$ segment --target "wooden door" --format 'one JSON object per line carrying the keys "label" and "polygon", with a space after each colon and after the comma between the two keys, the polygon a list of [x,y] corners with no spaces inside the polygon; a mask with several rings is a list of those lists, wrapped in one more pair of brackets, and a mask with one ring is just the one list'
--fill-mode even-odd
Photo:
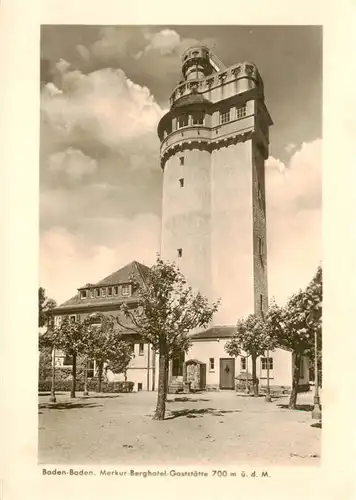
{"label": "wooden door", "polygon": [[235,389],[235,358],[220,358],[220,389]]}

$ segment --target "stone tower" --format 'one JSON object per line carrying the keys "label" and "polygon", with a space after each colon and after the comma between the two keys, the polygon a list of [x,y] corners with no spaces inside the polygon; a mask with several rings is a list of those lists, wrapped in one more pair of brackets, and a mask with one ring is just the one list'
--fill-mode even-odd
{"label": "stone tower", "polygon": [[203,46],[193,46],[182,54],[182,71],[184,79],[174,89],[170,99],[170,110],[162,118],[158,126],[158,133],[161,143],[160,155],[163,172],[163,192],[161,254],[164,259],[176,262],[190,284],[213,300],[221,297],[221,306],[213,321],[213,325],[234,325],[238,319],[254,312],[260,314],[268,309],[265,183],[265,160],[268,156],[269,140],[269,127],[272,121],[265,104],[263,82],[254,63],[240,63],[226,68],[208,48]]}

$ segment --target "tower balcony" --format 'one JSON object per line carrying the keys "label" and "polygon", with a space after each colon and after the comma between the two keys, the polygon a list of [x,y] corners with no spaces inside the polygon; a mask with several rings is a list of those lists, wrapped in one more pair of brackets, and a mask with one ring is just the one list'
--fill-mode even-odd
{"label": "tower balcony", "polygon": [[164,157],[171,148],[173,149],[183,143],[196,142],[205,143],[209,143],[211,138],[211,128],[207,126],[201,125],[192,125],[179,129],[175,130],[165,137],[161,144],[161,157]]}

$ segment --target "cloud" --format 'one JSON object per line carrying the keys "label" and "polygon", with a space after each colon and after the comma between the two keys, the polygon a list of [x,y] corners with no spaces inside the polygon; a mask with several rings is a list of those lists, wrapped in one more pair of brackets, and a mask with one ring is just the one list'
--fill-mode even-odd
{"label": "cloud", "polygon": [[156,125],[163,112],[147,88],[133,83],[122,70],[109,68],[92,72],[86,75],[78,71],[71,71],[64,60],[56,66],[62,75],[56,89],[53,84],[45,86],[42,92],[41,106],[44,124],[56,132],[56,143],[59,140],[72,142],[83,136],[89,141],[95,141],[110,148],[119,149],[129,141],[144,140],[158,144],[158,139],[152,136],[156,133]]}
{"label": "cloud", "polygon": [[141,86],[130,80],[121,69],[106,68],[86,74],[72,69],[68,63],[62,60],[56,66],[56,83],[49,83],[43,87],[41,94],[41,189],[40,197],[41,247],[41,281],[55,299],[63,300],[69,297],[83,281],[99,279],[135,258],[145,261],[159,249],[159,223],[161,180],[162,174],[159,162],[159,142],[156,131],[157,123],[164,112],[156,102],[147,87]]}
{"label": "cloud", "polygon": [[145,47],[145,51],[152,50],[157,50],[163,55],[171,54],[180,46],[181,42],[181,38],[177,32],[173,30],[169,29],[165,29],[158,32],[151,34],[147,34],[147,39],[149,40],[149,44]]}
{"label": "cloud", "polygon": [[49,156],[48,165],[49,171],[67,176],[70,181],[75,183],[83,180],[84,176],[89,176],[95,172],[98,164],[97,161],[83,154],[82,151],[75,149],[69,148],[64,151],[56,152]]}
{"label": "cloud", "polygon": [[322,205],[321,180],[322,171],[321,167],[322,163],[321,157],[322,143],[321,138],[309,143],[303,143],[291,158],[289,164],[285,166],[282,162],[272,157],[266,162],[267,233],[268,243],[268,269],[270,297],[274,296],[279,302],[283,302],[292,294],[309,282],[322,259],[321,216]]}
{"label": "cloud", "polygon": [[63,227],[53,227],[43,233],[40,244],[40,256],[41,266],[40,281],[49,296],[53,297],[60,303],[75,295],[77,288],[88,282],[96,282],[133,260],[137,260],[147,265],[153,265],[159,244],[159,217],[143,214],[130,220],[122,218],[113,220],[111,229],[115,232],[115,239],[111,245],[98,244],[88,245],[82,234],[69,231]]}

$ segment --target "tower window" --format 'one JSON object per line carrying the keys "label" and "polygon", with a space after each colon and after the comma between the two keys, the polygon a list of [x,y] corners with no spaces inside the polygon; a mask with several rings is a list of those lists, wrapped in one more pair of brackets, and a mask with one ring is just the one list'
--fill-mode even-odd
{"label": "tower window", "polygon": [[180,249],[177,249],[177,254],[180,259],[182,256],[182,248],[178,248]]}
{"label": "tower window", "polygon": [[260,310],[262,314],[263,312],[263,296],[264,295],[260,294]]}
{"label": "tower window", "polygon": [[183,186],[184,188],[184,178],[180,178],[179,181],[181,189]]}
{"label": "tower window", "polygon": [[259,236],[258,239],[258,249],[259,255],[262,259],[263,258],[264,252],[263,245],[263,241]]}
{"label": "tower window", "polygon": [[236,118],[239,119],[244,118],[246,115],[246,106],[244,106],[242,107],[236,108]]}
{"label": "tower window", "polygon": [[220,123],[223,124],[224,124],[230,121],[230,110],[220,111]]}
{"label": "tower window", "polygon": [[193,125],[203,125],[204,123],[204,113],[202,112],[198,113],[194,113],[192,116],[192,121]]}
{"label": "tower window", "polygon": [[178,159],[180,160],[180,165],[183,166],[184,164],[185,159],[184,156],[182,156]]}
{"label": "tower window", "polygon": [[188,126],[188,115],[183,115],[178,118],[177,125],[178,129],[184,127]]}

